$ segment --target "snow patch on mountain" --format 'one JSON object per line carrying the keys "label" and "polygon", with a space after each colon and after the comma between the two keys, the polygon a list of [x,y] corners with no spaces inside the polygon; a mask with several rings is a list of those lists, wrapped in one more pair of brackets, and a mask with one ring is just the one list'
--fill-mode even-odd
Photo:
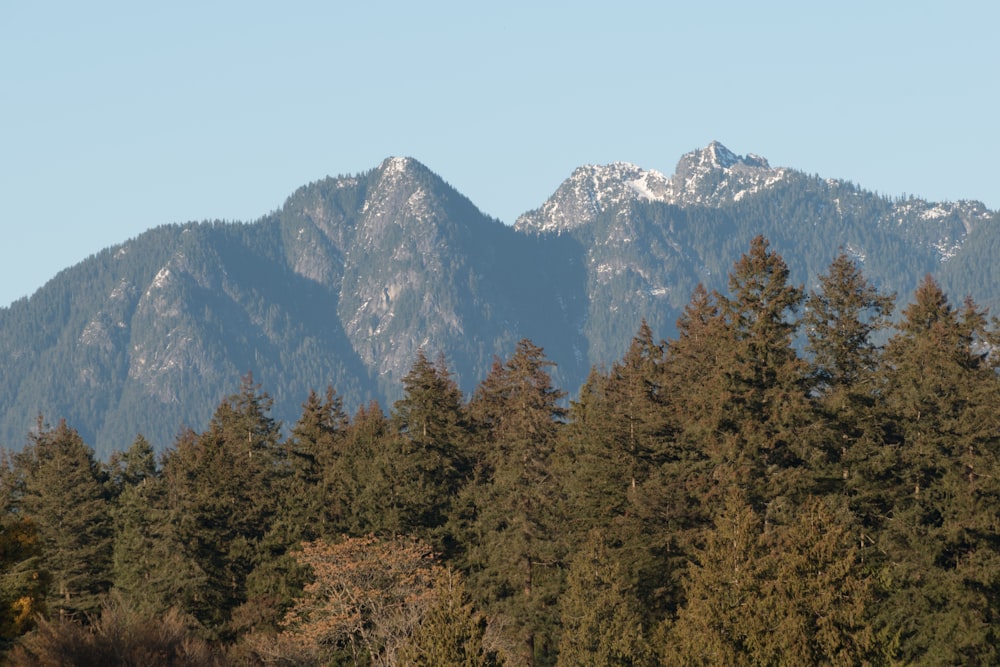
{"label": "snow patch on mountain", "polygon": [[930,202],[917,198],[910,198],[896,202],[888,214],[879,221],[879,226],[894,226],[902,229],[904,234],[925,247],[931,247],[936,250],[939,261],[945,262],[955,256],[963,246],[969,234],[978,226],[991,218],[992,214],[981,202],[964,200],[956,202]]}
{"label": "snow patch on mountain", "polygon": [[628,162],[616,162],[606,165],[588,165],[578,168],[539,209],[523,214],[515,223],[515,228],[542,233],[561,233],[590,223],[607,211],[641,201],[660,202],[677,205],[702,205],[717,206],[727,201],[736,201],[773,186],[784,178],[789,170],[772,168],[764,158],[756,155],[738,156],[717,141],[706,147],[681,156],[673,176],[669,177],[655,170],[645,170]]}

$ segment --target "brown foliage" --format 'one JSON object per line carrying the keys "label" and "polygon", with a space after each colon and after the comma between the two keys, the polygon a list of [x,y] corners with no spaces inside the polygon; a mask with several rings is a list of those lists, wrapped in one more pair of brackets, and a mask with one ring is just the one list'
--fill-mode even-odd
{"label": "brown foliage", "polygon": [[14,667],[107,667],[112,665],[126,667],[148,667],[152,665],[170,667],[223,667],[229,663],[214,652],[208,643],[194,635],[190,627],[175,609],[160,617],[138,615],[118,597],[112,596],[104,604],[99,618],[87,626],[67,616],[40,621],[36,630],[25,636],[9,657],[8,664]]}
{"label": "brown foliage", "polygon": [[313,569],[314,581],[305,587],[304,595],[287,614],[277,643],[298,645],[297,651],[317,657],[345,653],[356,661],[368,658],[376,665],[394,665],[397,651],[421,620],[434,599],[434,583],[441,568],[435,564],[430,548],[416,539],[402,538],[384,539],[369,536],[361,538],[349,538],[335,544],[323,541],[305,543],[299,561]]}

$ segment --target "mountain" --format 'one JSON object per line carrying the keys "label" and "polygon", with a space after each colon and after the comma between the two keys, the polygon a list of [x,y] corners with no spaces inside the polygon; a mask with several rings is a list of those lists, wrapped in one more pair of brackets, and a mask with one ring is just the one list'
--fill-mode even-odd
{"label": "mountain", "polygon": [[672,336],[676,319],[698,282],[725,291],[728,270],[756,234],[764,234],[788,262],[796,281],[812,284],[842,247],[859,261],[869,279],[906,302],[923,274],[933,273],[952,295],[971,295],[982,305],[1000,305],[1000,276],[993,260],[1000,248],[998,215],[977,202],[929,202],[915,198],[891,200],[850,184],[771,166],[762,156],[740,156],[716,142],[681,157],[672,176],[624,163],[580,167],[540,206],[509,227],[482,214],[473,203],[416,160],[392,157],[368,173],[324,179],[298,189],[281,208],[252,223],[201,222],[158,227],[64,270],[32,296],[0,310],[0,443],[18,449],[41,413],[50,420],[65,417],[102,456],[126,447],[140,431],[162,450],[184,425],[200,430],[221,398],[231,393],[248,370],[275,399],[274,416],[291,423],[310,390],[334,386],[351,408],[375,398],[388,407],[401,393],[400,382],[421,347],[432,357],[442,353],[467,393],[485,376],[495,355],[507,356],[521,337],[532,338],[558,364],[555,381],[573,393],[593,364],[607,364],[620,357],[644,317],[660,336]]}

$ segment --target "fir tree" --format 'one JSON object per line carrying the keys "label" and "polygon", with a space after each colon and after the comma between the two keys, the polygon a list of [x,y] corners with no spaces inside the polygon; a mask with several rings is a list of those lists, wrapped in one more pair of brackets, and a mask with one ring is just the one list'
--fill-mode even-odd
{"label": "fir tree", "polygon": [[394,436],[386,442],[392,466],[396,469],[393,490],[406,518],[398,531],[430,537],[430,533],[444,524],[451,500],[468,474],[467,458],[469,434],[461,393],[441,357],[435,365],[429,362],[422,350],[418,350],[417,358],[410,372],[403,378],[404,396],[394,404],[391,419]]}
{"label": "fir tree", "polygon": [[806,329],[807,348],[812,354],[812,373],[821,406],[837,433],[829,449],[830,457],[839,462],[842,477],[851,495],[854,506],[863,516],[881,512],[870,491],[877,490],[863,481],[880,463],[881,426],[873,418],[872,407],[880,393],[876,379],[881,359],[881,350],[872,337],[889,326],[889,318],[893,310],[894,296],[881,293],[865,279],[860,269],[842,252],[831,264],[826,275],[820,276],[820,290],[810,293],[803,322]]}
{"label": "fir tree", "polygon": [[808,341],[807,348],[813,355],[814,374],[822,387],[829,391],[841,388],[851,388],[870,381],[879,361],[879,349],[872,339],[874,334],[886,328],[893,310],[895,295],[881,293],[865,279],[857,265],[842,252],[832,262],[826,274],[819,277],[820,289],[810,293],[803,321]]}
{"label": "fir tree", "polygon": [[707,531],[685,578],[686,603],[662,636],[660,654],[665,663],[684,665],[834,664],[839,665],[873,664],[883,659],[874,637],[867,616],[874,601],[873,585],[864,575],[853,535],[821,500],[809,500],[798,510],[795,522],[767,529],[762,518],[738,491],[731,491],[713,528]]}
{"label": "fir tree", "polygon": [[561,632],[557,666],[608,666],[635,667],[654,664],[652,652],[644,631],[643,618],[635,592],[628,587],[628,578],[617,560],[617,553],[607,545],[605,535],[599,530],[594,530],[573,558],[568,572],[566,591],[560,599]]}
{"label": "fir tree", "polygon": [[793,496],[811,488],[826,465],[825,445],[828,433],[808,394],[807,367],[792,345],[798,322],[792,317],[804,298],[801,289],[788,284],[789,268],[763,237],[756,237],[749,251],[735,263],[729,279],[731,296],[709,295],[703,290],[697,291],[679,327],[679,340],[669,343],[666,363],[668,392],[674,404],[681,456],[697,462],[688,473],[702,505],[723,496],[729,484],[746,488],[755,507],[771,506],[776,518]]}
{"label": "fir tree", "polygon": [[46,602],[51,614],[70,615],[93,613],[100,607],[100,599],[111,587],[111,561],[113,532],[111,506],[107,488],[107,475],[77,432],[61,420],[55,428],[47,427],[39,416],[39,426],[23,451],[14,457],[14,471],[18,482],[17,513],[36,525],[41,539],[44,567],[53,582]]}
{"label": "fir tree", "polygon": [[30,519],[7,515],[0,526],[0,655],[8,649],[16,639],[34,626],[38,618],[46,612],[45,601],[49,584],[49,575],[42,567],[42,544],[37,528]]}
{"label": "fir tree", "polygon": [[438,574],[433,589],[434,599],[425,613],[420,625],[414,629],[399,653],[400,663],[413,667],[499,667],[504,664],[503,658],[494,650],[488,647],[487,619],[473,607],[462,577],[452,570],[441,569]]}
{"label": "fir tree", "polygon": [[530,665],[538,658],[545,662],[555,654],[554,621],[551,615],[554,598],[559,591],[559,562],[562,550],[557,523],[558,487],[551,464],[559,427],[566,411],[558,404],[564,393],[553,387],[547,368],[551,366],[542,349],[525,339],[506,363],[497,365],[476,391],[469,409],[480,434],[484,463],[477,480],[469,487],[474,514],[466,530],[467,556],[474,586],[493,611],[511,619],[522,645],[523,659]]}
{"label": "fir tree", "polygon": [[275,480],[282,466],[278,424],[268,415],[272,400],[247,376],[243,381],[240,392],[229,397],[218,406],[209,426],[204,433],[181,439],[164,463],[164,475],[170,491],[171,514],[186,557],[200,575],[196,580],[203,583],[187,592],[182,607],[215,632],[228,632],[226,626],[234,609],[247,601],[247,577],[254,568],[262,565],[270,557],[264,541],[273,523],[276,510]]}
{"label": "fir tree", "polygon": [[342,468],[348,419],[344,412],[342,398],[329,386],[323,398],[311,390],[302,408],[302,413],[285,444],[285,469],[279,483],[281,489],[276,527],[282,531],[283,540],[287,543],[316,539],[327,534],[335,534],[342,529],[346,510],[341,488],[333,481],[334,471]]}
{"label": "fir tree", "polygon": [[960,309],[953,308],[936,282],[928,277],[919,287],[911,304],[904,310],[898,333],[887,343],[881,418],[887,435],[881,476],[865,481],[878,486],[886,514],[879,523],[878,546],[886,554],[885,575],[889,594],[882,621],[902,636],[903,660],[940,664],[988,664],[998,660],[996,626],[1000,601],[995,592],[1000,586],[1000,551],[994,538],[1000,528],[996,510],[1000,496],[1000,382],[982,349],[982,340],[988,337],[985,315],[970,300]]}

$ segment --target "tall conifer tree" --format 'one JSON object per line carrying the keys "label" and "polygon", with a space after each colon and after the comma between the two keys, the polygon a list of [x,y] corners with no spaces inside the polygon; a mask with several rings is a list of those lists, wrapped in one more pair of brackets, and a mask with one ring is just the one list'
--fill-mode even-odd
{"label": "tall conifer tree", "polygon": [[554,387],[547,369],[554,364],[545,358],[543,349],[524,339],[506,363],[494,365],[493,370],[479,386],[469,408],[479,433],[484,462],[477,479],[470,488],[473,517],[466,533],[470,574],[475,588],[495,612],[507,616],[518,633],[526,663],[544,662],[555,654],[553,605],[560,586],[559,566],[562,553],[557,515],[559,486],[553,474],[552,459],[560,424],[566,413],[559,403],[564,393]]}
{"label": "tall conifer tree", "polygon": [[666,362],[668,395],[674,407],[680,453],[694,463],[685,474],[695,492],[694,504],[704,509],[717,504],[729,485],[745,487],[755,507],[772,506],[774,519],[794,496],[810,488],[826,463],[823,450],[828,432],[810,400],[806,366],[792,345],[798,322],[794,314],[803,301],[803,289],[790,285],[787,265],[763,237],[756,237],[749,250],[735,263],[729,279],[730,295],[708,294],[703,288],[697,290],[679,325],[678,339],[669,343]]}
{"label": "tall conifer tree", "polygon": [[270,557],[263,542],[273,523],[276,511],[275,480],[283,467],[279,436],[280,425],[270,417],[271,398],[248,376],[243,379],[240,391],[219,404],[206,432],[181,439],[164,463],[164,475],[169,486],[172,519],[189,562],[200,574],[201,586],[188,591],[182,606],[212,631],[230,635],[229,621],[233,610],[247,601],[247,576]]}
{"label": "tall conifer tree", "polygon": [[880,519],[879,548],[885,555],[889,594],[883,621],[901,634],[905,660],[937,664],[989,664],[1000,660],[997,626],[1000,621],[1000,549],[995,538],[1000,531],[1000,383],[981,342],[988,337],[985,315],[970,300],[960,309],[953,308],[936,282],[928,276],[916,291],[913,302],[904,310],[898,333],[886,345],[881,421],[886,425],[887,441],[882,454],[887,462],[879,477],[867,481],[881,489],[886,514]]}
{"label": "tall conifer tree", "polygon": [[62,420],[54,428],[46,426],[40,416],[38,428],[23,451],[15,456],[15,472],[19,480],[18,513],[36,524],[41,539],[44,564],[52,582],[47,602],[50,613],[77,615],[96,612],[99,608],[101,596],[110,589],[112,579],[111,566],[113,527],[107,475],[79,434]]}

